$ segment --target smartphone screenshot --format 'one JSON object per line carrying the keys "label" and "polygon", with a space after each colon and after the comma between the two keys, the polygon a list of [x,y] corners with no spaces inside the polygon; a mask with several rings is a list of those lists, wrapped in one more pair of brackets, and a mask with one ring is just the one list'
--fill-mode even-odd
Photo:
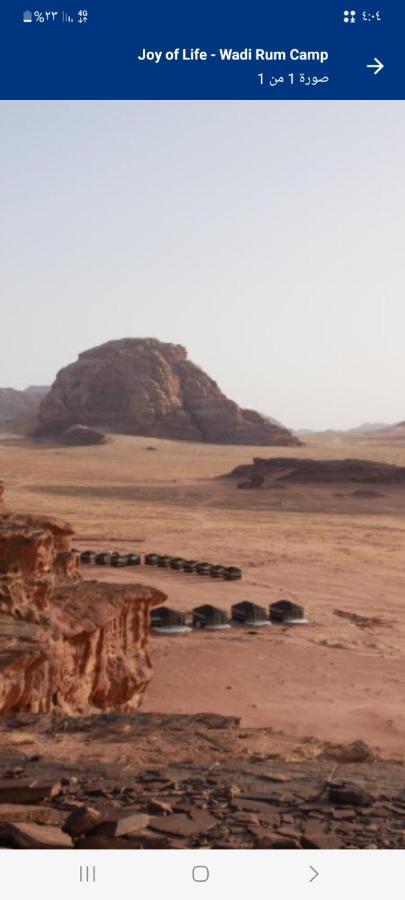
{"label": "smartphone screenshot", "polygon": [[362,5],[334,1],[173,4],[91,1],[86,6],[25,7],[11,0],[1,12],[0,97],[0,311],[0,857],[4,895],[48,898],[171,897],[181,900],[263,897],[403,897],[405,865],[405,413],[404,313],[405,137],[404,6],[396,1]]}

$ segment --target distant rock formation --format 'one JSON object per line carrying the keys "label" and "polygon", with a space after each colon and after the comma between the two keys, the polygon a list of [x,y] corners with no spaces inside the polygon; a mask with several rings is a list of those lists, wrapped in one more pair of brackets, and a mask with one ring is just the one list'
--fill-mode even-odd
{"label": "distant rock formation", "polygon": [[22,418],[26,418],[36,412],[40,401],[23,391],[15,390],[11,388],[0,388],[0,430],[12,430],[14,423]]}
{"label": "distant rock formation", "polygon": [[255,488],[270,487],[281,482],[294,483],[343,483],[347,482],[373,484],[405,484],[405,468],[387,463],[356,459],[332,460],[297,459],[284,457],[264,459],[255,457],[252,464],[240,465],[222,477],[236,479],[248,479],[238,485],[244,488],[248,487]]}
{"label": "distant rock formation", "polygon": [[0,512],[0,716],[17,712],[38,713],[58,712],[68,715],[116,710],[131,711],[138,707],[151,676],[151,667],[146,648],[150,608],[163,602],[165,595],[151,588],[136,584],[122,585],[80,580],[77,555],[71,549],[72,528],[64,522],[43,516],[5,514]]}
{"label": "distant rock formation", "polygon": [[30,385],[25,389],[24,393],[29,396],[35,398],[42,399],[49,392],[50,388],[48,385],[44,386],[45,385]]}
{"label": "distant rock formation", "polygon": [[73,425],[61,434],[59,438],[60,442],[68,446],[84,446],[99,445],[107,443],[107,438],[104,433],[95,429],[81,425]]}
{"label": "distant rock formation", "polygon": [[0,431],[21,432],[28,431],[35,425],[35,415],[41,401],[49,390],[48,387],[31,386],[25,390],[16,390],[12,388],[0,388]]}
{"label": "distant rock formation", "polygon": [[79,424],[120,433],[209,443],[292,446],[301,443],[289,431],[254,411],[241,408],[222,393],[215,381],[189,360],[184,347],[149,338],[145,339],[127,339],[112,341],[80,354],[78,360],[60,371],[50,392],[42,401],[39,411],[38,437],[56,437],[72,426]]}

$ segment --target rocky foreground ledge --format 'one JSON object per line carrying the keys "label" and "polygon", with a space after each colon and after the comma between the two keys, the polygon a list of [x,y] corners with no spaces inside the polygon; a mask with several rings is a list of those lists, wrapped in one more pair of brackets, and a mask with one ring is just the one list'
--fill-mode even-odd
{"label": "rocky foreground ledge", "polygon": [[[405,848],[405,794],[403,765],[378,761],[362,742],[338,748],[311,746],[304,752],[317,752],[317,758],[297,759],[297,752],[290,753],[290,761],[272,757],[272,752],[264,752],[275,740],[270,733],[241,729],[237,720],[218,716],[165,716],[137,713],[130,716],[111,715],[74,719],[19,717],[0,723],[0,847],[35,849],[174,849],[197,848],[228,849],[270,849]],[[12,748],[6,744],[11,732],[14,737]],[[260,742],[263,752],[253,752]]]}
{"label": "rocky foreground ledge", "polygon": [[[50,517],[6,513],[4,505],[0,511],[0,716],[16,713],[50,713],[72,715],[110,710],[133,710],[138,708],[151,677],[152,668],[147,650],[150,609],[166,599],[164,594],[152,588],[138,584],[123,585],[81,580],[77,556],[71,548],[73,530],[67,523]],[[2,503],[3,485],[0,481],[0,507]]]}

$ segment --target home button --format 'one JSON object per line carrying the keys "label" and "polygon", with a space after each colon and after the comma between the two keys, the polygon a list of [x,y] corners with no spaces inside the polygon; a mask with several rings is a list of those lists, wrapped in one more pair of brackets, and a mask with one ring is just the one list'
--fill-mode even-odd
{"label": "home button", "polygon": [[195,866],[192,871],[192,877],[195,882],[204,882],[208,881],[209,877],[209,871],[208,867],[204,866]]}

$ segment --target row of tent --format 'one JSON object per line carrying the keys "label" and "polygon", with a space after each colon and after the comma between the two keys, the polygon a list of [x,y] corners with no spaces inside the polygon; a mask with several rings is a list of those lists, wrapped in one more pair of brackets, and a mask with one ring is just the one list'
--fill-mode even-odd
{"label": "row of tent", "polygon": [[[209,576],[213,578],[222,578],[226,580],[241,580],[242,572],[239,567],[213,564],[205,561],[191,560],[180,557],[174,557],[153,553],[149,553],[144,556],[144,565],[153,566],[160,568],[197,574],[201,576]],[[111,552],[107,551],[97,552],[90,550],[77,551],[82,565],[124,566],[137,566],[142,564],[142,557],[136,553],[122,554],[117,551]]]}
{"label": "row of tent", "polygon": [[80,551],[76,550],[75,552],[79,555],[80,563],[84,565],[115,566],[139,566],[142,562],[141,555],[133,553],[123,554],[116,551],[112,552],[106,551],[98,552],[90,550]]}
{"label": "row of tent", "polygon": [[303,607],[289,600],[282,599],[273,603],[267,608],[245,600],[232,605],[230,616],[225,610],[210,604],[205,604],[195,607],[189,614],[164,606],[156,607],[151,613],[150,619],[152,630],[157,633],[166,634],[188,633],[192,628],[210,631],[228,629],[235,625],[241,625],[257,627],[278,624],[291,625],[307,623]]}

